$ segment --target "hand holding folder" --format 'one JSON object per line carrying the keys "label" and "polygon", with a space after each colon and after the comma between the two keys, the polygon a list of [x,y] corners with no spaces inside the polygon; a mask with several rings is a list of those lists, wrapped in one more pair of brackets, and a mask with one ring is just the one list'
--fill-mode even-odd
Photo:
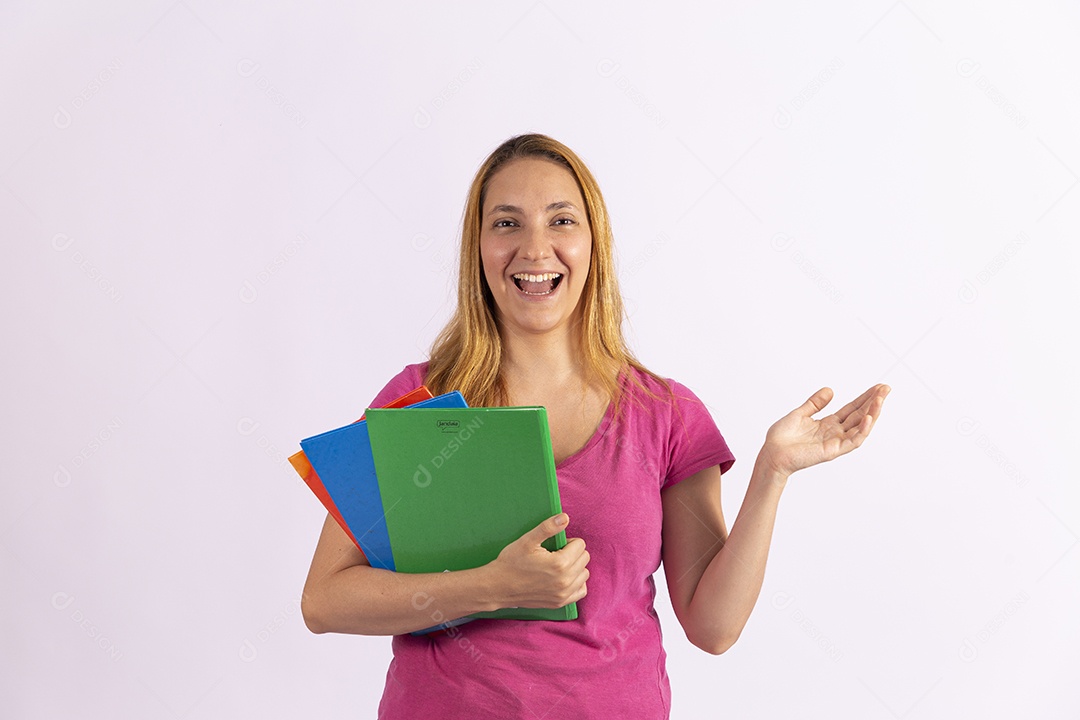
{"label": "hand holding folder", "polygon": [[[502,550],[545,520],[562,512],[545,408],[539,407],[449,408],[370,409],[366,419],[395,565],[402,572],[439,572],[480,567],[497,558]],[[507,608],[469,616],[475,618],[569,620],[577,618],[576,602],[560,608]],[[561,531],[541,543],[550,551],[566,546],[565,532]]]}
{"label": "hand holding folder", "polygon": [[[373,565],[400,572],[438,572],[479,567],[497,558],[502,550],[547,519],[562,512],[545,408],[467,408],[459,393],[451,393],[400,409],[371,409],[360,422],[302,440],[304,462],[292,463]],[[490,618],[567,620],[577,618],[576,602],[560,608],[505,608],[460,619]],[[565,533],[559,530],[541,544],[550,551],[566,546]]]}
{"label": "hand holding folder", "polygon": [[514,542],[506,546],[491,565],[492,569],[498,568],[499,585],[514,589],[512,604],[527,607],[557,607],[567,605],[569,600],[584,588],[588,577],[587,566],[589,555],[581,538],[570,539],[555,555],[542,546],[548,538],[567,530],[566,515],[560,514],[546,520]]}

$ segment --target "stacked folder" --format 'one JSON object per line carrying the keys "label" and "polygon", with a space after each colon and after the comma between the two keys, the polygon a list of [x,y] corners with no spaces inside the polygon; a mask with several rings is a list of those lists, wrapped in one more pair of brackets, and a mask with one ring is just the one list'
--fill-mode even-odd
{"label": "stacked folder", "polygon": [[[424,386],[380,409],[372,408],[357,422],[300,441],[303,451],[289,458],[295,469],[374,567],[409,573],[443,572],[479,567],[495,559],[504,547],[562,509],[559,494],[545,408],[539,407],[469,408],[458,391],[434,397]],[[461,619],[490,618],[541,620],[572,620],[578,616],[575,602],[558,609],[506,608]],[[550,551],[566,546],[565,532],[543,543]]]}
{"label": "stacked folder", "polygon": [[[336,504],[327,491],[322,481],[312,466],[304,451],[301,450],[288,458],[293,467],[338,523],[358,547],[362,548],[338,509]],[[404,407],[420,401],[432,398],[432,394],[424,385],[398,398],[384,407],[391,408]],[[365,416],[361,416],[357,422],[363,421]]]}

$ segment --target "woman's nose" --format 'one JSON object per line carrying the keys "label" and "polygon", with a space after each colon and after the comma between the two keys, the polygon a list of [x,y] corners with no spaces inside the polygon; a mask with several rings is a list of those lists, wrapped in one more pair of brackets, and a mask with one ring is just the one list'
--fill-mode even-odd
{"label": "woman's nose", "polygon": [[530,225],[525,228],[522,239],[522,244],[519,251],[523,258],[532,260],[545,258],[550,256],[552,252],[550,240],[547,236],[545,227],[541,225]]}

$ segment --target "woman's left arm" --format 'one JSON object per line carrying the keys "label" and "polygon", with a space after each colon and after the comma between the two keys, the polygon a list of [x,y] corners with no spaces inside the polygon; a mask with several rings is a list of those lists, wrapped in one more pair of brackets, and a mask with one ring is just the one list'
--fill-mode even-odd
{"label": "woman's left arm", "polygon": [[744,501],[729,534],[721,511],[719,466],[712,466],[662,491],[663,515],[662,557],[673,608],[690,642],[713,655],[723,653],[739,638],[760,593],[779,500],[789,476],[797,470],[834,459],[860,446],[871,430],[890,388],[886,385],[876,385],[832,415],[816,420],[811,417],[831,401],[833,394],[830,388],[822,388],[794,411],[777,421],[769,430],[754,467]]}

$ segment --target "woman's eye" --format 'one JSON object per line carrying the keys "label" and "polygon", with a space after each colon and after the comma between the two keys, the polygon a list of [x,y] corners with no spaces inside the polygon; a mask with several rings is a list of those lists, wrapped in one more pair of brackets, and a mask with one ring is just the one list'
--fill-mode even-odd
{"label": "woman's eye", "polygon": [[507,219],[503,219],[495,222],[493,227],[511,227],[516,224],[513,220]]}
{"label": "woman's eye", "polygon": [[566,217],[562,218],[555,219],[555,224],[566,225],[574,224],[575,222],[573,218]]}

